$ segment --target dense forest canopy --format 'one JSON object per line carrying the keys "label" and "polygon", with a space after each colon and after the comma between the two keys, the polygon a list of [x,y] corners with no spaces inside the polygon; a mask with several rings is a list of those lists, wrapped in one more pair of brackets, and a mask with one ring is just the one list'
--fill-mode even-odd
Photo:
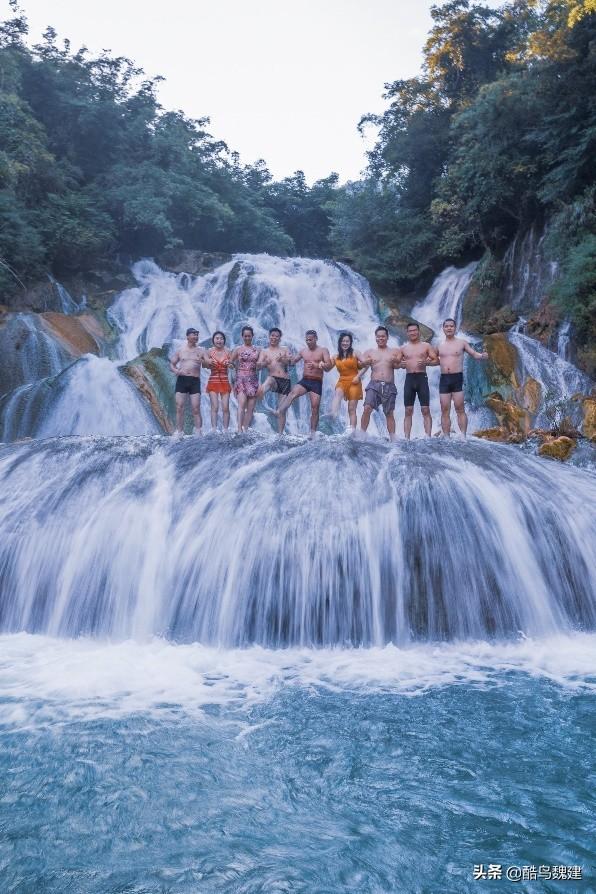
{"label": "dense forest canopy", "polygon": [[509,0],[498,11],[469,0],[454,0],[432,7],[433,25],[424,49],[424,63],[419,77],[385,84],[386,112],[363,117],[359,126],[379,129],[364,179],[340,187],[335,173],[309,187],[301,171],[275,183],[263,160],[247,166],[222,142],[209,135],[207,118],[196,120],[161,107],[156,96],[160,78],[148,78],[131,60],[103,53],[96,58],[84,47],[75,51],[49,27],[40,44],[29,46],[26,16],[14,0],[12,17],[0,26],[0,286],[9,291],[51,269],[55,274],[83,270],[113,254],[136,258],[177,246],[220,251],[261,251],[312,256],[349,256],[382,292],[417,289],[447,264],[482,257],[484,268],[498,277],[498,264],[508,243],[532,223],[548,223],[549,249],[562,267],[552,296],[576,324],[581,340],[593,340],[596,311],[596,0]]}

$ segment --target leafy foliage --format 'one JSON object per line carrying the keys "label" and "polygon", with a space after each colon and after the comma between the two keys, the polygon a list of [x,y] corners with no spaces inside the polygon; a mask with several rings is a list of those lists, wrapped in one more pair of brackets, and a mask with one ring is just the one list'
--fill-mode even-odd
{"label": "leafy foliage", "polygon": [[51,269],[56,273],[87,268],[115,251],[133,257],[155,254],[178,245],[206,250],[266,252],[285,255],[297,252],[320,256],[330,254],[328,205],[336,188],[337,174],[308,187],[302,172],[275,184],[264,163],[241,167],[238,156],[207,132],[208,119],[190,119],[181,112],[165,112],[155,94],[161,77],[150,79],[131,60],[104,53],[94,59],[84,47],[73,53],[67,40],[59,46],[55,30],[48,28],[40,45],[27,47],[27,21],[13,1],[13,17],[0,26],[0,286],[8,290]]}
{"label": "leafy foliage", "polygon": [[[577,211],[590,205],[587,195],[593,195],[596,148],[596,5],[594,0],[511,0],[496,11],[472,0],[450,0],[432,9],[433,26],[424,50],[425,60],[421,77],[386,85],[387,110],[381,115],[363,117],[360,127],[377,126],[379,139],[370,154],[369,181],[348,187],[335,207],[333,235],[344,253],[352,255],[376,284],[415,288],[418,278],[449,264],[488,254],[499,259],[514,236],[536,222],[551,221],[549,242],[564,269],[577,270],[567,252],[576,252],[586,233],[594,231],[594,215]],[[577,304],[566,306],[580,332],[587,332]]]}

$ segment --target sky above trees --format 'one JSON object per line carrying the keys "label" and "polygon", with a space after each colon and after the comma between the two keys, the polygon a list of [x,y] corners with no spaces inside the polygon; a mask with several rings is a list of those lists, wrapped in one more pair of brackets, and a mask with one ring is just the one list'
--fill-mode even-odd
{"label": "sky above trees", "polygon": [[[168,0],[105,0],[100,4],[82,3],[78,0],[23,0],[22,5],[29,19],[31,40],[37,40],[50,23],[75,49],[84,44],[94,53],[106,48],[133,59],[151,76],[159,74],[167,78],[157,91],[164,108],[181,109],[190,117],[211,117],[210,132],[240,153],[244,164],[264,158],[276,179],[302,169],[310,182],[337,170],[341,181],[358,178],[366,163],[365,152],[374,142],[375,128],[369,130],[368,141],[358,134],[357,124],[363,113],[383,111],[383,83],[416,76],[422,61],[422,48],[431,24],[429,1],[422,0],[322,0],[245,0]],[[8,7],[6,0],[1,0],[0,7]],[[484,4],[497,7],[499,2]]]}

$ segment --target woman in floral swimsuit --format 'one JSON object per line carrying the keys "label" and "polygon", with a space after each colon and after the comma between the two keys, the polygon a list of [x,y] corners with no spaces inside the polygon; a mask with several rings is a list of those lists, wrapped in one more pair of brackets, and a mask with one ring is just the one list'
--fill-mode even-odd
{"label": "woman in floral swimsuit", "polygon": [[260,355],[260,350],[252,345],[254,332],[251,326],[245,326],[242,330],[243,345],[235,348],[232,354],[231,362],[236,366],[237,372],[234,390],[238,405],[238,431],[246,431],[251,423],[257,398],[258,380],[257,365]]}
{"label": "woman in floral swimsuit", "polygon": [[229,406],[231,387],[228,376],[228,370],[231,358],[231,353],[225,349],[226,337],[222,331],[217,331],[212,335],[213,348],[209,350],[207,355],[211,363],[211,371],[206,390],[209,395],[211,407],[211,425],[214,432],[217,428],[217,419],[219,405],[221,402],[224,432],[228,430],[230,419],[230,411]]}

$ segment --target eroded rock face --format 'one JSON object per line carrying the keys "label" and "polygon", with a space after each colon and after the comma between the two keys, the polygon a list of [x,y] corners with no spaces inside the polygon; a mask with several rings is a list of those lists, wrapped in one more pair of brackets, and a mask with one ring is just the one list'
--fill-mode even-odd
{"label": "eroded rock face", "polygon": [[175,427],[174,377],[169,369],[167,351],[163,348],[153,348],[148,352],[139,356],[122,367],[122,372],[130,378],[149,405],[154,416],[165,432],[172,433]]}
{"label": "eroded rock face", "polygon": [[522,387],[521,403],[524,409],[533,415],[537,413],[541,402],[542,394],[542,389],[540,383],[532,377],[528,377]]}
{"label": "eroded rock face", "polygon": [[596,397],[585,397],[582,399],[583,411],[583,433],[585,437],[591,440],[596,440]]}
{"label": "eroded rock face", "polygon": [[220,252],[204,252],[186,249],[171,249],[159,255],[156,259],[157,263],[165,270],[175,273],[187,273],[193,276],[202,276],[232,259],[232,254]]}
{"label": "eroded rock face", "polygon": [[485,337],[485,347],[489,355],[489,366],[487,372],[490,383],[494,386],[505,385],[513,389],[517,389],[519,384],[516,373],[516,369],[518,365],[518,355],[515,346],[510,343],[504,333],[498,333]]}
{"label": "eroded rock face", "polygon": [[104,333],[100,324],[92,314],[83,314],[75,316],[50,311],[40,314],[41,318],[48,332],[74,357],[79,357],[88,353],[99,355],[101,343],[104,339]]}
{"label": "eroded rock face", "polygon": [[530,429],[530,416],[527,410],[520,408],[517,404],[512,401],[504,399],[501,394],[497,392],[493,392],[486,400],[486,406],[495,413],[499,424],[499,428],[503,428],[507,432],[507,436],[514,435],[522,439],[526,437]]}
{"label": "eroded rock face", "polygon": [[560,461],[564,461],[569,458],[576,446],[576,441],[566,436],[560,436],[560,437],[548,439],[538,448],[538,455]]}

